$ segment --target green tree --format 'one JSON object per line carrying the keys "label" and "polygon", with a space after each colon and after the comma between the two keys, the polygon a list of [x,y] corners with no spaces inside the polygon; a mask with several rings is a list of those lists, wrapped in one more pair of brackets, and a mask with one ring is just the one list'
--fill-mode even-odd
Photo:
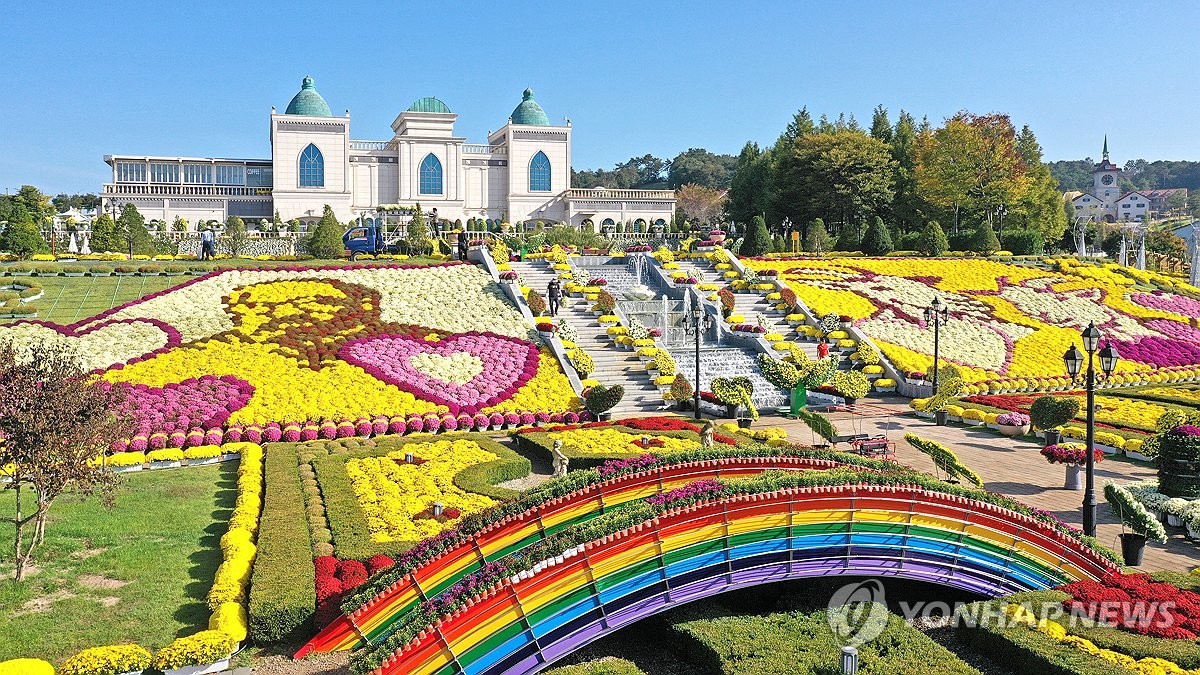
{"label": "green tree", "polygon": [[308,241],[309,253],[317,258],[326,259],[336,259],[341,257],[344,250],[342,239],[343,229],[341,225],[330,206],[325,204],[322,217]]}
{"label": "green tree", "polygon": [[829,251],[832,241],[824,222],[821,218],[816,218],[808,226],[804,245],[806,251],[819,254]]}
{"label": "green tree", "polygon": [[761,214],[767,210],[769,199],[769,182],[770,165],[768,156],[760,150],[756,143],[747,142],[738,156],[737,167],[731,181],[726,209],[727,216],[735,222],[747,223],[756,215]]}
{"label": "green tree", "polygon": [[1000,244],[996,234],[989,221],[982,221],[972,237],[972,249],[977,252],[981,253],[990,254],[1000,250]]}
{"label": "green tree", "polygon": [[784,152],[777,158],[777,167],[773,180],[775,213],[788,217],[794,222],[803,222],[814,217],[832,218],[841,223],[854,222],[888,207],[893,196],[893,161],[887,145],[859,131],[849,129],[808,135],[797,139],[790,151]]}
{"label": "green tree", "polygon": [[174,221],[172,225],[172,230],[178,232],[186,232],[188,229],[188,221],[181,217],[177,217]]}
{"label": "green tree", "polygon": [[925,255],[934,257],[942,255],[948,250],[949,246],[947,238],[939,223],[931,220],[927,222],[920,232],[918,239],[918,251]]}
{"label": "green tree", "polygon": [[0,250],[16,254],[23,258],[28,258],[31,254],[49,251],[49,246],[43,238],[38,227],[27,219],[21,222],[10,222],[0,235]]}
{"label": "green tree", "polygon": [[894,176],[894,186],[895,192],[890,211],[891,216],[890,221],[900,232],[913,232],[923,227],[923,216],[925,205],[919,194],[915,170],[916,160],[915,154],[916,128],[912,115],[902,110],[899,115],[889,143],[889,148],[895,163]]}
{"label": "green tree", "polygon": [[862,247],[863,252],[869,255],[878,256],[886,255],[894,250],[893,242],[888,227],[881,217],[875,215],[863,236]]}
{"label": "green tree", "polygon": [[670,167],[667,173],[667,183],[669,188],[676,189],[690,184],[723,191],[728,189],[738,163],[737,156],[724,154],[718,155],[701,148],[691,148],[676,156],[670,163]]}
{"label": "green tree", "polygon": [[272,231],[277,233],[284,231],[284,225],[279,212],[277,208],[274,212],[272,224]]}
{"label": "green tree", "polygon": [[126,203],[122,207],[117,223],[117,228],[123,247],[116,250],[130,251],[134,254],[145,255],[153,255],[156,251],[156,247],[152,238],[145,225],[145,220],[133,203]]}
{"label": "green tree", "polygon": [[757,214],[753,219],[748,233],[742,243],[739,254],[744,257],[758,257],[772,250],[772,242],[763,216]]}
{"label": "green tree", "polygon": [[870,134],[874,138],[889,144],[893,136],[893,130],[888,115],[887,109],[881,104],[874,109]]}
{"label": "green tree", "polygon": [[127,248],[123,237],[119,233],[117,224],[107,213],[103,213],[93,222],[91,236],[89,243],[92,250],[96,252],[122,252]]}
{"label": "green tree", "polygon": [[834,245],[834,250],[847,252],[860,251],[863,244],[863,237],[865,233],[865,228],[858,222],[846,223],[841,227]]}
{"label": "green tree", "polygon": [[240,257],[241,254],[249,244],[250,238],[244,220],[237,216],[230,216],[226,221],[222,239],[228,248],[233,257]]}
{"label": "green tree", "polygon": [[412,218],[407,226],[406,241],[409,253],[413,255],[421,255],[432,250],[433,243],[429,236],[428,230],[422,210],[418,203]]}
{"label": "green tree", "polygon": [[[1008,216],[1002,221],[1018,229],[1038,231],[1044,241],[1055,241],[1060,239],[1068,224],[1063,208],[1059,182],[1052,174],[1049,166],[1043,162],[1041,147],[1029,126],[1025,125],[1017,135],[1016,140],[1017,151],[1025,168],[1025,190],[1014,203],[1008,205]],[[998,234],[1002,240],[1005,234],[1002,229]]]}

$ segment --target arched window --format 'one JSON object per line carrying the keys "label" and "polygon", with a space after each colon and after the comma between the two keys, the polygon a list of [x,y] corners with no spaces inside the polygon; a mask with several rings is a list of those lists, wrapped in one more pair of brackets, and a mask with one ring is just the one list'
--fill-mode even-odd
{"label": "arched window", "polygon": [[422,160],[419,170],[419,194],[438,195],[443,194],[443,173],[441,161],[434,154],[430,153]]}
{"label": "arched window", "polygon": [[549,160],[543,152],[539,151],[533,157],[530,162],[529,169],[529,190],[532,192],[547,192],[551,191],[551,165]]}
{"label": "arched window", "polygon": [[324,187],[323,154],[314,144],[310,144],[301,152],[299,163],[299,187]]}

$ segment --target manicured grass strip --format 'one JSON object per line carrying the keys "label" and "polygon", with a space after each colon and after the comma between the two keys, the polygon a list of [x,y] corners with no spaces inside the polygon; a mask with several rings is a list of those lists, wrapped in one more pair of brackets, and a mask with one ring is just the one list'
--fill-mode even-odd
{"label": "manicured grass strip", "polygon": [[[185,282],[189,277],[146,276],[142,277],[39,277],[35,280],[44,288],[44,295],[32,303],[41,308],[37,319],[63,324],[70,324],[96,315],[119,305]],[[14,320],[0,320],[0,325]]]}
{"label": "manicured grass strip", "polygon": [[[833,634],[825,610],[812,613],[776,613],[764,615],[725,616],[718,605],[696,603],[669,616],[673,631],[684,644],[683,650],[699,667],[701,672],[726,673],[754,673],[758,675],[789,675],[793,673],[841,673],[840,663],[842,642]],[[887,613],[887,625],[880,636],[858,647],[861,673],[940,673],[963,675],[979,675],[976,670],[895,615]],[[886,612],[886,608],[876,605],[874,610]]]}
{"label": "manicured grass strip", "polygon": [[297,468],[298,462],[295,446],[288,444],[267,445],[264,474],[266,485],[262,517],[259,528],[257,557],[252,575],[249,608],[250,635],[256,641],[262,643],[306,638],[310,629],[309,624],[316,607],[315,572],[310,534],[304,514],[305,504]]}
{"label": "manicured grass strip", "polygon": [[566,666],[547,671],[547,675],[645,675],[644,671],[637,667],[634,663],[627,660],[613,657],[607,657],[596,660],[574,665]]}
{"label": "manicured grass strip", "polygon": [[[0,583],[0,660],[36,656],[57,663],[85,648],[131,641],[154,651],[180,636],[206,629],[210,613],[205,601],[222,558],[219,542],[236,498],[236,462],[218,465],[135,473],[122,478],[112,510],[104,508],[98,496],[83,500],[67,494],[53,506],[44,544],[34,561],[41,570],[19,583],[5,577]],[[1,491],[0,513],[13,514],[15,501],[12,491]],[[0,557],[0,579],[12,572],[11,555]],[[11,542],[12,525],[0,523],[0,541]]]}

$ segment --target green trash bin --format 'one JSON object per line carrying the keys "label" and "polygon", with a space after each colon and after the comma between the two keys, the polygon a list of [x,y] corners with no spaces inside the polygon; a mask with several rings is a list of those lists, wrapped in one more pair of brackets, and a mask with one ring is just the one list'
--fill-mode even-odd
{"label": "green trash bin", "polygon": [[806,408],[807,402],[807,391],[805,387],[801,386],[791,390],[789,417],[796,418],[799,411]]}
{"label": "green trash bin", "polygon": [[528,253],[527,246],[523,244],[519,252],[518,257],[518,261],[523,261],[527,253]]}

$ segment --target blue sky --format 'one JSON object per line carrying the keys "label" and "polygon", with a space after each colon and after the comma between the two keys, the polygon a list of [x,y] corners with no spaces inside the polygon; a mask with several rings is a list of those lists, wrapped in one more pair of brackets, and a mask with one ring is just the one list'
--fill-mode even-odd
{"label": "blue sky", "polygon": [[350,108],[354,139],[387,139],[393,118],[419,96],[439,96],[460,116],[457,131],[475,143],[503,123],[529,85],[554,122],[568,115],[575,125],[573,165],[577,168],[605,167],[648,152],[667,159],[690,146],[735,154],[748,139],[770,144],[800,106],[832,115],[845,110],[866,124],[876,103],[939,121],[959,110],[1009,113],[1017,124],[1030,123],[1050,159],[1098,157],[1103,134],[1108,133],[1113,159],[1200,159],[1200,89],[1197,85],[1199,3],[955,2],[519,2],[112,2],[6,2],[0,29],[4,100],[0,104],[0,189],[32,183],[49,192],[97,191],[106,178],[105,153],[269,157],[268,116],[272,104],[282,109],[309,73],[336,114]]}

